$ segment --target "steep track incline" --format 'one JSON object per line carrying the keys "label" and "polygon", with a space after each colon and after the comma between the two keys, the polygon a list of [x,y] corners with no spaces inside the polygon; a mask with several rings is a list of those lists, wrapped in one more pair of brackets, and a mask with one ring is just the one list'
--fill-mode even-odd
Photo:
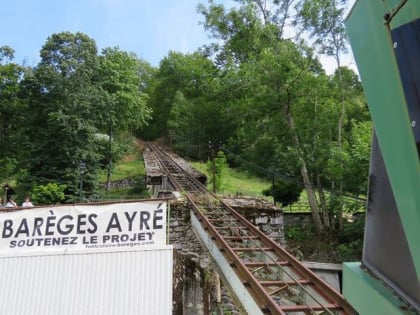
{"label": "steep track incline", "polygon": [[[221,268],[225,278],[229,279],[233,273],[244,291],[234,292],[243,305],[248,303],[246,296],[250,296],[261,314],[306,314],[356,314],[350,304],[337,292],[306,267],[237,212],[226,204],[197,180],[188,175],[181,166],[177,164],[171,156],[154,144],[148,144],[150,150],[155,152],[161,166],[174,187],[185,193],[195,217],[200,226],[200,230],[207,235],[207,239],[203,241],[217,247],[217,253],[221,254],[229,270]],[[246,290],[246,294],[241,293]]]}

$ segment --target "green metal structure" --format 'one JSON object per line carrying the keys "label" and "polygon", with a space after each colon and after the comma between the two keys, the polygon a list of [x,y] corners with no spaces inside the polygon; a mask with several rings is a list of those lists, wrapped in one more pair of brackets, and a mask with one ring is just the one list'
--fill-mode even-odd
{"label": "green metal structure", "polygon": [[345,263],[343,273],[343,291],[345,296],[361,315],[375,315],[420,314],[420,165],[419,160],[420,138],[420,0],[358,0],[347,18],[346,27],[365,92],[375,130],[370,175],[369,193],[363,257],[361,263]]}

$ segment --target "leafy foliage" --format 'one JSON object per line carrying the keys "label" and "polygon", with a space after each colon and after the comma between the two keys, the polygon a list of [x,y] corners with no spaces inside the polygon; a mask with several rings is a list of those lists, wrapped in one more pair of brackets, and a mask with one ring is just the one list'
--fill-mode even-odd
{"label": "leafy foliage", "polygon": [[[215,61],[223,73],[222,82],[227,78],[236,78],[238,92],[229,103],[233,111],[241,114],[231,118],[236,128],[226,141],[233,154],[260,166],[259,174],[269,174],[269,169],[274,168],[282,171],[284,176],[300,174],[315,218],[318,234],[323,228],[331,229],[331,220],[337,213],[341,218],[343,206],[341,199],[344,191],[360,193],[359,188],[366,184],[366,173],[356,173],[352,167],[355,155],[354,149],[362,150],[365,146],[354,146],[351,135],[353,127],[369,119],[359,82],[352,71],[339,65],[339,56],[346,48],[342,14],[344,1],[285,1],[238,1],[239,6],[228,10],[210,0],[208,7],[201,6],[200,11],[205,18],[204,26],[218,42],[206,47],[205,51],[214,55]],[[312,35],[313,48],[307,45],[303,37],[295,41],[284,38],[284,27],[292,8],[296,11],[294,25],[299,26],[302,33],[297,33],[297,38],[304,33]],[[325,74],[315,55],[315,51],[334,56],[337,60],[338,70],[332,77]],[[337,205],[338,212],[329,208],[334,200],[326,200],[337,196],[340,201]],[[326,187],[335,194],[323,194]],[[228,80],[224,86],[232,87]],[[366,169],[366,164],[362,164],[362,168]]]}
{"label": "leafy foliage", "polygon": [[224,178],[226,171],[227,167],[227,163],[226,158],[223,152],[224,151],[218,151],[216,156],[211,160],[207,160],[207,171],[210,175],[211,174],[209,182],[215,189],[215,192],[223,190],[225,185],[225,178]]}
{"label": "leafy foliage", "polygon": [[264,196],[274,196],[274,203],[281,203],[282,206],[286,206],[294,203],[298,201],[300,196],[303,189],[302,185],[298,182],[293,180],[282,180],[280,179],[275,181],[271,187],[263,191]]}
{"label": "leafy foliage", "polygon": [[99,58],[99,67],[97,75],[97,79],[104,94],[104,99],[100,106],[104,106],[98,112],[100,120],[107,131],[110,127],[125,130],[129,128],[138,128],[146,124],[150,114],[150,110],[146,106],[147,95],[140,91],[141,81],[138,72],[140,68],[140,64],[135,56],[126,52],[121,51],[117,48],[105,48]]}
{"label": "leafy foliage", "polygon": [[[372,127],[358,76],[350,69],[340,66],[340,55],[346,48],[342,15],[345,2],[336,0],[282,0],[278,1],[238,0],[230,10],[212,0],[198,8],[204,18],[203,25],[214,41],[193,53],[169,52],[157,68],[118,48],[106,48],[99,54],[95,41],[82,33],[65,32],[51,35],[40,51],[41,61],[34,68],[24,68],[12,63],[13,49],[4,46],[0,50],[0,163],[0,175],[5,182],[14,176],[24,191],[53,182],[65,186],[66,201],[77,195],[81,178],[79,164],[84,161],[87,167],[83,177],[84,196],[94,195],[98,188],[99,174],[106,170],[108,182],[115,171],[114,166],[126,150],[120,135],[128,134],[150,139],[160,138],[181,154],[205,162],[211,154],[207,143],[222,143],[226,156],[221,157],[220,165],[229,164],[270,180],[275,169],[278,178],[296,178],[296,187],[290,187],[284,183],[275,183],[274,191],[279,200],[290,204],[299,190],[297,186],[304,187],[319,229],[331,231],[337,226],[333,219],[352,207],[343,197],[348,194],[363,195],[366,186],[371,132]],[[325,73],[317,57],[318,52],[336,57],[337,71],[330,76]],[[291,37],[286,30],[291,24],[297,27]]]}
{"label": "leafy foliage", "polygon": [[[91,39],[82,33],[72,34],[67,32],[51,35],[41,51],[41,61],[30,76],[26,77],[24,82],[27,92],[28,110],[25,127],[25,142],[27,157],[25,167],[28,171],[29,177],[20,179],[29,183],[45,184],[51,181],[65,185],[67,194],[72,195],[77,191],[78,175],[78,166],[81,161],[85,161],[88,166],[88,173],[93,175],[98,164],[99,155],[91,149],[95,147],[95,109],[94,104],[98,94],[96,88],[91,84],[97,66],[96,43]],[[86,178],[86,190],[91,190],[95,187],[90,174]]]}
{"label": "leafy foliage", "polygon": [[364,216],[359,217],[353,222],[345,222],[343,230],[338,233],[338,238],[339,244],[336,249],[339,255],[342,259],[357,261],[361,259],[363,248],[363,241],[364,229],[365,223]]}
{"label": "leafy foliage", "polygon": [[17,64],[12,62],[14,57],[14,50],[10,47],[1,45],[0,50],[0,177],[6,179],[11,178],[18,170],[18,159],[21,153],[20,147],[18,145],[21,135],[20,123],[24,109],[24,104],[20,98],[21,87],[19,83],[24,73],[25,69]]}
{"label": "leafy foliage", "polygon": [[304,241],[313,238],[313,233],[309,227],[305,226],[291,226],[285,230],[285,235],[286,239],[290,240],[299,241]]}
{"label": "leafy foliage", "polygon": [[[83,179],[84,183],[83,188],[87,195],[93,194],[97,188],[98,172],[106,166],[111,173],[113,162],[120,158],[121,146],[114,142],[118,133],[138,128],[146,123],[150,112],[146,105],[147,95],[140,91],[142,83],[140,77],[140,73],[145,76],[146,71],[141,72],[141,67],[146,67],[146,63],[141,63],[132,55],[115,48],[104,49],[103,54],[98,55],[95,41],[82,33],[63,32],[50,36],[41,50],[41,60],[37,67],[27,72],[21,84],[23,91],[22,95],[27,108],[23,118],[21,142],[25,149],[20,160],[20,168],[26,171],[19,176],[19,182],[27,188],[36,185],[55,182],[66,186],[65,196],[77,196],[80,177],[79,163],[84,162],[87,166]],[[107,133],[107,142],[103,141],[102,133]]]}
{"label": "leafy foliage", "polygon": [[49,183],[45,185],[38,185],[34,186],[32,193],[32,198],[36,205],[41,205],[56,204],[61,202],[65,200],[65,195],[64,190],[65,192],[66,186],[64,185],[60,185],[56,183]]}

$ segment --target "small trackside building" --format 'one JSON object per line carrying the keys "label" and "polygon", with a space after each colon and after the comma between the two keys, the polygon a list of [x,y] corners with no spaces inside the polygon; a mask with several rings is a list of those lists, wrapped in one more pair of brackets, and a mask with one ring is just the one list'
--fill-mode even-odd
{"label": "small trackside building", "polygon": [[172,246],[166,245],[166,225],[167,203],[161,200],[122,203],[42,207],[34,209],[0,213],[0,314],[27,315],[89,315],[172,314],[172,275],[173,253]]}

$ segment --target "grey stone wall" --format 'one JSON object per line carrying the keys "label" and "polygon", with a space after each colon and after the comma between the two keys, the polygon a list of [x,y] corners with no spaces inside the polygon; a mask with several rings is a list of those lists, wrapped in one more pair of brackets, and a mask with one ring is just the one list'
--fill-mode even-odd
{"label": "grey stone wall", "polygon": [[252,223],[258,227],[263,232],[269,237],[282,246],[285,246],[284,230],[283,225],[284,227],[284,222],[283,215],[281,211],[273,212],[262,212],[258,213],[258,212],[249,213],[249,211],[241,211],[240,209],[236,209]]}
{"label": "grey stone wall", "polygon": [[190,211],[186,204],[179,202],[170,204],[169,243],[173,245],[174,249],[174,270],[173,293],[173,315],[195,315],[228,314],[237,315],[241,314],[233,299],[222,283],[221,288],[222,294],[220,303],[218,303],[216,295],[218,283],[218,277],[214,274],[217,272],[212,259],[206,249],[200,242],[192,229],[190,222]]}
{"label": "grey stone wall", "polygon": [[309,212],[283,212],[283,218],[284,226],[287,230],[288,227],[298,226],[311,225],[312,223],[312,214]]}
{"label": "grey stone wall", "polygon": [[[185,202],[170,202],[169,243],[173,245],[174,249],[174,280],[173,299],[174,303],[173,310],[173,315],[201,315],[226,314],[237,315],[242,314],[240,307],[235,301],[234,297],[230,295],[228,288],[221,283],[221,288],[222,294],[220,303],[217,302],[216,295],[219,277],[216,276],[217,269],[206,248],[202,245],[194,232],[190,223],[190,210]],[[261,229],[264,233],[284,247],[285,243],[283,226],[284,220],[282,210],[271,211],[245,208],[247,209],[235,208],[238,212]]]}

